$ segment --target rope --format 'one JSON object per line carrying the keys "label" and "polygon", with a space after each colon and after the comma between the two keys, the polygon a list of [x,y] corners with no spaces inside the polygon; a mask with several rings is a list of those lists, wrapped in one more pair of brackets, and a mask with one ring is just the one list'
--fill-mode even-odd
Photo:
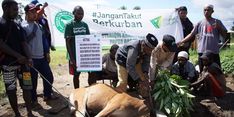
{"label": "rope", "polygon": [[[36,72],[38,72],[42,79],[43,79],[50,85],[51,85],[54,90],[60,95],[62,95],[57,89],[58,88],[56,88],[43,76],[35,67],[31,66],[29,67],[33,68]],[[75,107],[68,99],[63,96],[62,96],[63,100],[64,98],[66,102],[70,105],[74,107]],[[82,113],[82,112],[77,109],[78,112],[84,117],[86,116]],[[86,112],[87,116],[89,117],[91,116],[87,113],[89,112]]]}

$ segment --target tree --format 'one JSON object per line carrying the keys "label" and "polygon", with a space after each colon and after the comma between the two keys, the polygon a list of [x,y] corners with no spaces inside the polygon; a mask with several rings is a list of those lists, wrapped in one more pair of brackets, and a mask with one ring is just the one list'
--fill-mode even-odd
{"label": "tree", "polygon": [[232,25],[231,30],[234,31],[234,26],[233,27]]}
{"label": "tree", "polygon": [[18,3],[19,10],[18,13],[19,11],[17,18],[16,16],[16,20],[19,24],[20,23],[23,21],[22,17],[24,13],[24,7],[25,7],[22,3]]}
{"label": "tree", "polygon": [[230,30],[234,31],[234,22],[233,20],[233,25]]}
{"label": "tree", "polygon": [[135,10],[141,10],[141,7],[140,6],[136,6],[132,9]]}
{"label": "tree", "polygon": [[123,5],[124,6],[122,6],[118,9],[123,10],[127,10],[127,7]]}

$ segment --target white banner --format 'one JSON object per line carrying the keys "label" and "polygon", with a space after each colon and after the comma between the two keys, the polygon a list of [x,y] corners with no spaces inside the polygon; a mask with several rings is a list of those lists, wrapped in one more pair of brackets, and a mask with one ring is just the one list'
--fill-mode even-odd
{"label": "white banner", "polygon": [[[123,44],[131,40],[141,39],[146,37],[147,33],[151,33],[155,35],[158,40],[162,40],[162,36],[165,34],[169,34],[174,36],[177,42],[183,38],[182,26],[177,12],[173,9],[164,9],[142,10],[126,10],[104,9],[83,9],[85,10],[83,21],[87,23],[90,29],[90,32],[94,34],[101,34],[102,36],[101,42],[103,46],[109,46],[112,44]],[[57,46],[65,45],[64,34],[64,25],[73,19],[73,13],[63,10],[52,5],[50,5],[46,10],[52,33],[55,44]]]}
{"label": "white banner", "polygon": [[102,70],[102,66],[101,47],[100,41],[101,37],[100,35],[78,35],[74,38],[76,38],[76,55],[77,67],[77,71],[100,71]]}

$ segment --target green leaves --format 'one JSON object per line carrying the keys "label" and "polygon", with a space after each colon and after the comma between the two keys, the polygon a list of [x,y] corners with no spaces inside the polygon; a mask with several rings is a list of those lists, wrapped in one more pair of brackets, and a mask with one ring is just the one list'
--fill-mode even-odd
{"label": "green leaves", "polygon": [[225,74],[230,74],[234,75],[234,62],[233,55],[234,57],[234,53],[233,49],[234,51],[234,47],[233,45],[229,48],[221,51],[220,55],[221,61],[221,65],[223,70]]}
{"label": "green leaves", "polygon": [[182,80],[179,76],[175,75],[171,75],[168,71],[159,71],[155,85],[153,91],[153,96],[156,103],[159,103],[159,108],[160,110],[165,112],[168,116],[175,117],[180,117],[187,116],[189,115],[189,111],[192,110],[192,104],[193,106],[192,99],[196,96],[191,95],[189,92],[189,87],[188,89],[189,83],[189,82],[185,80]]}

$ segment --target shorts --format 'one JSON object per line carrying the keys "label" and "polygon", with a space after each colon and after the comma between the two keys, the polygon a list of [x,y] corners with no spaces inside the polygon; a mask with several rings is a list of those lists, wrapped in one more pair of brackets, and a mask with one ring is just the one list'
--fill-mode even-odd
{"label": "shorts", "polygon": [[73,67],[73,63],[72,65],[70,61],[69,62],[69,74],[72,75],[79,75],[81,73],[77,71],[76,68]]}
{"label": "shorts", "polygon": [[[23,79],[23,75],[21,74],[23,74],[20,66],[7,66],[3,65],[1,69],[2,71],[3,78],[5,85],[5,89],[8,91],[16,90],[17,84],[16,79],[20,80],[19,81],[19,83],[22,89],[25,90],[31,90],[32,88],[32,86],[31,79],[30,79],[26,81]],[[26,83],[27,81],[27,85]],[[31,83],[28,83],[29,82]]]}

